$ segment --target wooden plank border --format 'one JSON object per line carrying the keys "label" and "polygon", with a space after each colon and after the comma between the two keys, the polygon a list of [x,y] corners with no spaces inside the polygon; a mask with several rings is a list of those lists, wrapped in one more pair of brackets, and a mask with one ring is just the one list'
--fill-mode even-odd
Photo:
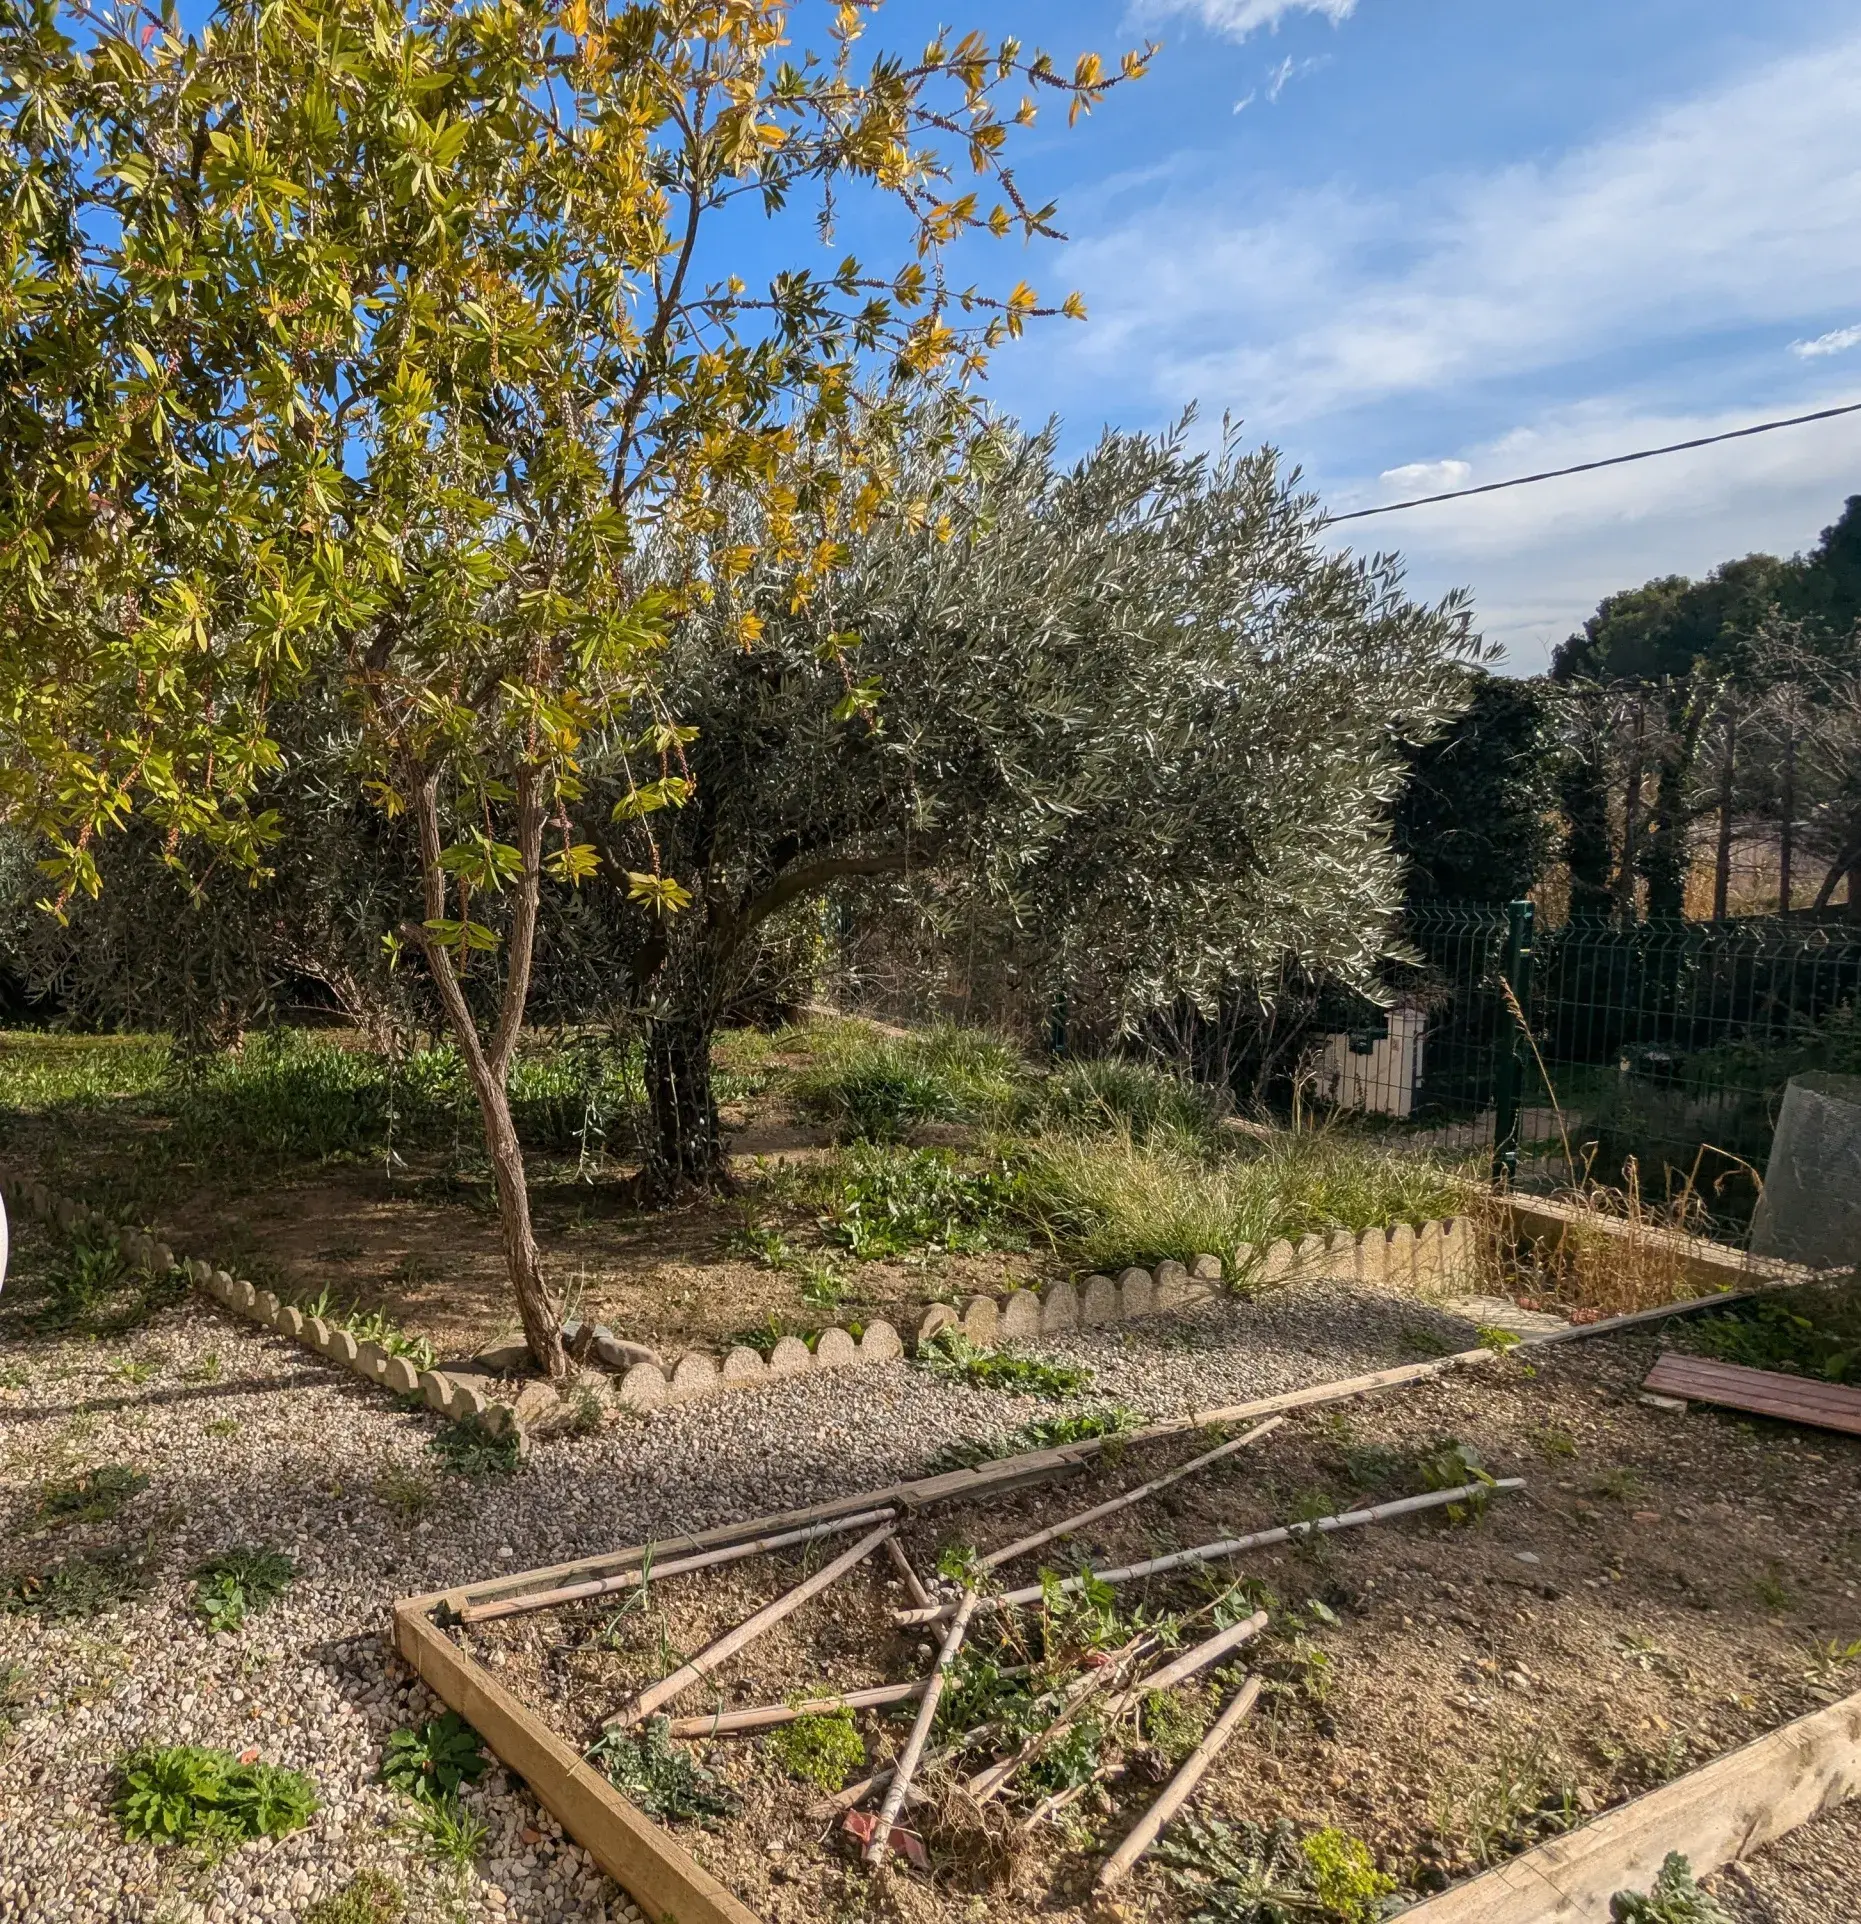
{"label": "wooden plank border", "polygon": [[1861,1696],[1861,1691],[1825,1709],[1806,1715],[1590,1822],[1399,1914],[1406,1924],[1605,1924],[1614,1891],[1651,1886],[1667,1853],[1679,1850],[1699,1877],[1753,1853],[1861,1791]]}
{"label": "wooden plank border", "polygon": [[501,1762],[524,1779],[541,1802],[576,1840],[652,1919],[670,1919],[675,1924],[762,1924],[754,1914],[697,1862],[669,1832],[645,1816],[436,1625],[417,1601],[395,1606],[395,1642],[400,1653],[438,1695],[481,1733]]}

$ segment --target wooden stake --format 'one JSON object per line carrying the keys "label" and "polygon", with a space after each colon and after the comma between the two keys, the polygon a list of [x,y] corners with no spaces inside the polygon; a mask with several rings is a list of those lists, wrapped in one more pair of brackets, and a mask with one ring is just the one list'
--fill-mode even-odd
{"label": "wooden stake", "polygon": [[825,1523],[799,1528],[656,1564],[649,1563],[607,1578],[592,1580],[528,1595],[463,1606],[457,1613],[460,1623],[480,1622],[621,1592],[645,1583],[791,1547],[895,1517],[896,1511],[888,1507],[864,1511]]}
{"label": "wooden stake", "polygon": [[[1472,1501],[1489,1494],[1523,1488],[1523,1478],[1506,1478],[1480,1482],[1305,1522],[1281,1526],[1180,1551],[1131,1566],[1090,1572],[1064,1580],[1057,1586],[1060,1593],[1078,1592],[1089,1582],[1116,1585],[1194,1565],[1223,1560],[1253,1549],[1377,1523],[1456,1502]],[[1039,1584],[985,1599],[985,1607],[992,1609],[1015,1607],[1040,1600],[1048,1592]],[[902,1627],[940,1620],[950,1611],[946,1604],[930,1611],[894,1612],[894,1622]]]}
{"label": "wooden stake", "polygon": [[898,1760],[864,1856],[869,1866],[881,1863],[889,1847],[891,1831],[899,1815],[928,1738],[947,1675],[961,1647],[978,1600],[976,1591],[967,1590],[956,1605],[905,1748]]}
{"label": "wooden stake", "polygon": [[918,1577],[899,1540],[895,1536],[887,1539],[886,1548],[889,1557],[917,1607],[928,1607],[933,1603],[933,1599]]}
{"label": "wooden stake", "polygon": [[630,1707],[605,1720],[605,1728],[622,1727],[637,1723],[718,1667],[852,1569],[890,1536],[897,1526],[889,1520],[818,1571],[721,1637],[666,1678],[642,1691]]}
{"label": "wooden stake", "polygon": [[1186,1800],[1252,1708],[1261,1690],[1260,1678],[1250,1676],[1205,1737],[1143,1817],[1101,1869],[1096,1880],[1099,1889],[1108,1889],[1123,1879]]}
{"label": "wooden stake", "polygon": [[889,1705],[921,1695],[928,1686],[928,1678],[911,1682],[881,1685],[796,1703],[718,1712],[709,1716],[692,1716],[670,1720],[669,1736],[698,1739],[755,1731],[788,1723],[801,1717]]}
{"label": "wooden stake", "polygon": [[1276,1415],[1253,1429],[1132,1490],[987,1554],[981,1560],[981,1569],[990,1570],[1143,1501],[1196,1472],[1237,1453],[1282,1425],[1285,1419]]}

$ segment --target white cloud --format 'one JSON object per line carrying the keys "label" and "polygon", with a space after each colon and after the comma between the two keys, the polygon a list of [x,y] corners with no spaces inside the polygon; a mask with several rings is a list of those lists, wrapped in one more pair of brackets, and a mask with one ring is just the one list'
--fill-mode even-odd
{"label": "white cloud", "polygon": [[1290,81],[1317,70],[1327,64],[1326,57],[1320,56],[1297,61],[1288,55],[1269,72],[1267,83],[1267,97],[1270,103],[1276,103]]}
{"label": "white cloud", "polygon": [[1830,332],[1806,341],[1799,341],[1791,343],[1791,351],[1803,359],[1815,359],[1841,353],[1861,343],[1861,326],[1852,326]]}
{"label": "white cloud", "polygon": [[1852,234],[1861,224],[1861,37],[1762,70],[1714,93],[1658,111],[1636,128],[1551,162],[1431,183],[1403,197],[1339,186],[1302,193],[1265,221],[1256,218],[1227,169],[1204,168],[1199,189],[1068,250],[1066,278],[1086,291],[1095,319],[1064,357],[1095,378],[1145,369],[1153,401],[1173,406],[1193,396],[1275,428],[1364,403],[1545,369],[1645,342],[1683,340],[1703,327],[1782,326],[1853,299]]}
{"label": "white cloud", "polygon": [[1430,462],[1415,462],[1384,470],[1378,479],[1389,486],[1391,493],[1402,495],[1425,491],[1447,491],[1463,485],[1471,478],[1472,469],[1469,463],[1455,458]]}
{"label": "white cloud", "polygon": [[[1861,431],[1851,417],[1339,526],[1333,539],[1354,549],[1397,548],[1407,559],[1413,588],[1428,595],[1469,583],[1483,632],[1506,645],[1514,670],[1534,672],[1605,594],[1669,572],[1699,576],[1723,561],[1755,550],[1790,554],[1807,548],[1861,486]],[[1390,497],[1392,477],[1455,467],[1498,479],[1750,425],[1748,408],[1682,414],[1637,405],[1631,397],[1611,396],[1563,407],[1469,451],[1470,461],[1417,464],[1352,483],[1339,478],[1323,489],[1334,508],[1375,505]],[[1861,394],[1838,391],[1804,397],[1807,406],[1838,405]]]}
{"label": "white cloud", "polygon": [[1355,12],[1356,0],[1146,0],[1134,9],[1139,19],[1151,20],[1183,13],[1197,18],[1210,29],[1238,40],[1264,28],[1276,28],[1283,17],[1296,12],[1317,13],[1337,24]]}

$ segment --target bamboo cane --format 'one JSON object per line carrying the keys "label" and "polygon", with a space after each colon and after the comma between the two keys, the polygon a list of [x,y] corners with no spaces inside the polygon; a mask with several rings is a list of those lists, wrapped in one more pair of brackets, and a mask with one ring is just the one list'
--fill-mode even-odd
{"label": "bamboo cane", "polygon": [[1242,1643],[1249,1640],[1265,1628],[1269,1618],[1263,1610],[1257,1612],[1184,1653],[1157,1671],[1133,1684],[1107,1707],[1107,1715],[1113,1717],[1123,1714],[1153,1692],[1171,1688],[1212,1665]]}
{"label": "bamboo cane", "polygon": [[1252,1708],[1260,1692],[1261,1681],[1250,1676],[1209,1732],[1097,1875],[1097,1888],[1108,1889],[1122,1880],[1185,1801]]}
{"label": "bamboo cane", "polygon": [[1237,1453],[1283,1424],[1284,1417],[1273,1417],[1255,1428],[1134,1489],[983,1556],[980,1567],[990,1570],[1141,1502],[1198,1471]]}
{"label": "bamboo cane", "polygon": [[905,1584],[915,1606],[928,1607],[933,1603],[933,1599],[917,1575],[906,1553],[896,1537],[887,1538],[886,1549],[889,1557]]}
{"label": "bamboo cane", "polygon": [[587,1581],[542,1592],[462,1607],[457,1614],[460,1623],[480,1622],[612,1594],[658,1580],[813,1541],[894,1517],[897,1513],[889,1507],[864,1511],[817,1525],[787,1531],[656,1564],[649,1563],[607,1578]]}
{"label": "bamboo cane", "polygon": [[876,1707],[904,1701],[922,1694],[929,1680],[921,1680],[862,1688],[839,1695],[802,1701],[791,1705],[774,1705],[671,1719],[668,1735],[681,1738],[704,1738],[751,1732],[784,1724],[805,1716]]}
{"label": "bamboo cane", "polygon": [[872,1552],[894,1531],[896,1523],[888,1521],[845,1551],[819,1571],[772,1602],[707,1647],[673,1673],[641,1692],[630,1707],[605,1720],[605,1728],[622,1727],[637,1723],[718,1667],[840,1578]]}
{"label": "bamboo cane", "polygon": [[[1247,1551],[1377,1523],[1457,1502],[1469,1502],[1490,1494],[1525,1487],[1522,1478],[1504,1478],[1470,1484],[1306,1522],[1295,1523],[1195,1547],[1126,1567],[1088,1572],[1059,1582],[1059,1593],[1076,1593],[1088,1583],[1116,1585],[1190,1566],[1224,1560]],[[1038,1584],[984,1599],[985,1608],[1000,1610],[1039,1601],[1049,1590]],[[951,1607],[943,1604],[928,1611],[895,1611],[894,1623],[902,1628],[942,1620]]]}
{"label": "bamboo cane", "polygon": [[978,1599],[976,1591],[967,1590],[956,1606],[905,1747],[899,1758],[863,1857],[870,1866],[881,1863],[889,1847],[892,1828],[900,1813],[930,1733],[947,1675],[962,1645]]}
{"label": "bamboo cane", "polygon": [[979,1803],[986,1803],[1001,1792],[1025,1764],[1037,1756],[1077,1715],[1086,1702],[1147,1657],[1156,1646],[1156,1638],[1142,1634],[1123,1647],[1108,1663],[1074,1680],[1064,1694],[1053,1720],[1043,1729],[1027,1740],[1014,1755],[986,1768],[968,1780],[964,1788]]}

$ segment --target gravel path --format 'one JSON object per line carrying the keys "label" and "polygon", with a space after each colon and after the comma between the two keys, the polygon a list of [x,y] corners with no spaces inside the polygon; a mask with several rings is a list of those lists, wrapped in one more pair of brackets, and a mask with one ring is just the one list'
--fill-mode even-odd
{"label": "gravel path", "polygon": [[[293,1921],[367,1867],[401,1881],[413,1920],[603,1921],[637,1914],[516,1783],[497,1772],[465,1799],[490,1836],[470,1870],[439,1863],[407,1829],[413,1805],[375,1780],[386,1735],[441,1708],[385,1647],[386,1608],[398,1596],[793,1505],[920,1471],[945,1442],[1005,1434],[1052,1404],[948,1385],[903,1364],[768,1385],[540,1445],[515,1477],[471,1481],[447,1473],[429,1447],[438,1427],[276,1339],[193,1301],[115,1343],[28,1336],[0,1352],[0,1517],[8,1572],[126,1548],[147,1557],[144,1592],[89,1619],[51,1622],[42,1611],[0,1617],[0,1772],[0,1919],[56,1920]],[[1472,1341],[1470,1325],[1410,1302],[1326,1283],[1257,1304],[1081,1335],[1052,1349],[1097,1368],[1099,1391],[1154,1417],[1369,1370],[1418,1355],[1416,1327],[1431,1326],[1443,1348]],[[109,1810],[111,1767],[141,1742],[214,1744],[308,1772],[322,1805],[307,1831],[246,1847],[215,1867],[125,1842]],[[227,1547],[264,1544],[290,1551],[300,1574],[282,1600],[234,1633],[211,1634],[193,1611],[188,1572]],[[37,1514],[43,1484],[115,1462],[150,1478],[114,1519],[44,1525]]]}

